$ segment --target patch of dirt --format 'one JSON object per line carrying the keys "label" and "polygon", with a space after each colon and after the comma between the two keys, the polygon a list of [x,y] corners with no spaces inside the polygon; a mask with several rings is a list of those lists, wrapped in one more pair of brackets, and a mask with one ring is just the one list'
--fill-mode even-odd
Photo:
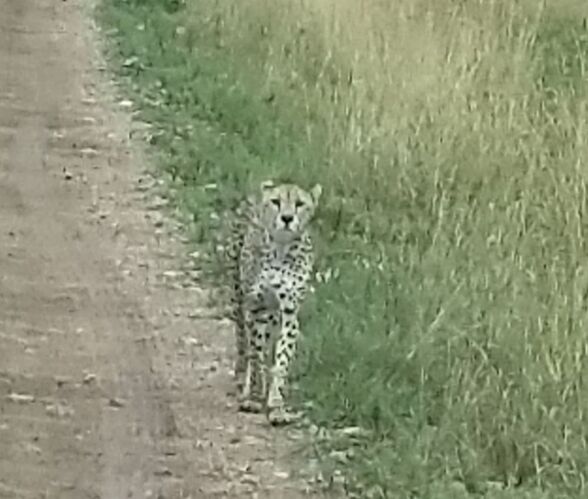
{"label": "patch of dirt", "polygon": [[129,142],[130,116],[115,101],[104,72],[89,14],[83,0],[2,0],[0,8],[0,498],[37,498],[80,499],[258,497],[295,499],[305,496],[305,481],[292,476],[286,464],[292,445],[282,430],[271,429],[262,417],[238,414],[231,392],[232,326],[207,314],[207,293],[181,264],[186,249],[174,238],[175,228],[149,207],[153,194],[137,187],[153,181],[144,172],[141,155]]}

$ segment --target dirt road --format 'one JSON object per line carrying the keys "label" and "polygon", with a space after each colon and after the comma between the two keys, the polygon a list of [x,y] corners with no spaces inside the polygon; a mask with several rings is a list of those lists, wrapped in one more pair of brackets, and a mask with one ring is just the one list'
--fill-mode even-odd
{"label": "dirt road", "polygon": [[130,123],[100,68],[99,50],[83,0],[3,0],[0,4],[0,498],[34,498],[79,499],[256,497],[281,498],[303,497],[302,483],[290,478],[284,465],[285,433],[268,429],[262,418],[238,414],[229,394],[232,335],[230,324],[206,317],[206,293],[180,269],[184,248],[166,233],[167,223],[150,206],[153,194],[137,189],[144,167],[141,156],[128,141]]}

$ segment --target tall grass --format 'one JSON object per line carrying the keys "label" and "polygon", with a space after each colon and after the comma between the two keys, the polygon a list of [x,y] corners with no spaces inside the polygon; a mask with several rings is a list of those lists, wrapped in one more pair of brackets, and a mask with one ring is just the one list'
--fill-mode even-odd
{"label": "tall grass", "polygon": [[[321,282],[306,311],[303,348],[295,376],[299,389],[293,396],[316,423],[328,426],[362,426],[373,435],[344,465],[361,497],[452,497],[485,491],[489,483],[499,482],[518,489],[488,492],[495,497],[586,497],[588,468],[587,329],[588,258],[586,244],[587,117],[588,5],[582,0],[539,2],[531,0],[282,0],[151,2],[105,0],[106,21],[118,28],[118,46],[143,107],[143,116],[160,130],[155,140],[166,167],[179,185],[184,208],[192,213],[204,239],[210,236],[210,214],[222,208],[237,193],[267,177],[288,177],[303,184],[324,183],[326,196],[318,221]],[[456,493],[455,481],[466,485]]]}

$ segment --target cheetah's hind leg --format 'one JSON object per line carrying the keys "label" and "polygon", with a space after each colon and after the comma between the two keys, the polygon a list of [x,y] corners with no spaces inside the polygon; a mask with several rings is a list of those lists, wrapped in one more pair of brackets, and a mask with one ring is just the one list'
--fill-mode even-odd
{"label": "cheetah's hind leg", "polygon": [[241,310],[235,310],[235,323],[236,345],[236,358],[234,370],[235,381],[239,392],[242,392],[246,387],[248,375],[248,368],[249,364],[248,359],[248,354],[249,342],[247,336],[247,332],[243,315]]}

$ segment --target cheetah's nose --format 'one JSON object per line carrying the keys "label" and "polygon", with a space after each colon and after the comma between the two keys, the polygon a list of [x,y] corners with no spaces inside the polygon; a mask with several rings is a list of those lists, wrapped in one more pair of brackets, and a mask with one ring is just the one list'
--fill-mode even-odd
{"label": "cheetah's nose", "polygon": [[286,226],[290,224],[293,220],[295,218],[291,215],[282,215],[281,218],[283,222]]}

